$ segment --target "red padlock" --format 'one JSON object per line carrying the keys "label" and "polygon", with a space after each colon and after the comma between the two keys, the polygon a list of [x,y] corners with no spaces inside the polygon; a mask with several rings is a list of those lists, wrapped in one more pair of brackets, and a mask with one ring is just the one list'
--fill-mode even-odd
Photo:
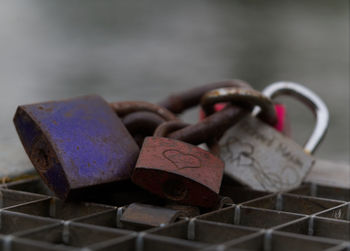
{"label": "red padlock", "polygon": [[209,152],[198,147],[178,140],[162,137],[168,130],[163,128],[176,125],[181,128],[187,125],[181,122],[174,121],[164,123],[157,129],[153,137],[147,137],[144,142],[132,176],[132,181],[147,190],[162,197],[185,204],[210,208],[215,206],[219,200],[218,196],[224,169],[224,165],[223,161]]}

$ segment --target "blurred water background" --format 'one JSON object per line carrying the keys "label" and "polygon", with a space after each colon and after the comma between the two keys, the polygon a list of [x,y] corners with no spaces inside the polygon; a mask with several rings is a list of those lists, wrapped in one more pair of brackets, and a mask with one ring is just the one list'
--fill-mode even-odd
{"label": "blurred water background", "polygon": [[[109,101],[136,100],[158,101],[167,94],[214,81],[232,78],[244,79],[259,89],[274,81],[289,80],[304,84],[320,95],[328,105],[331,113],[331,121],[327,137],[316,153],[317,157],[339,162],[349,162],[349,2],[345,0],[273,1],[247,0],[243,1],[155,0],[104,1],[84,0],[60,1],[28,0],[1,0],[0,8],[0,155],[3,168],[14,170],[14,162],[23,159],[21,164],[30,166],[15,132],[12,120],[17,105],[94,93],[100,94]],[[310,112],[297,102],[286,99],[281,100],[288,103],[294,138],[302,144],[311,132],[314,120]],[[192,111],[183,116],[189,123],[197,120],[197,111]]]}

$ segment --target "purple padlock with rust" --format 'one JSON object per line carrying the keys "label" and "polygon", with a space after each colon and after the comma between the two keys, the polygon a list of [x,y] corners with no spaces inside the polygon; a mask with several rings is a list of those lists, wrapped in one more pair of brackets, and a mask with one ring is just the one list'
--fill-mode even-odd
{"label": "purple padlock with rust", "polygon": [[86,188],[130,178],[139,153],[139,147],[110,105],[102,97],[95,95],[91,95],[70,99],[19,106],[14,117],[14,124],[25,150],[37,171],[45,182],[55,193],[59,197],[63,199],[75,196],[80,193]]}

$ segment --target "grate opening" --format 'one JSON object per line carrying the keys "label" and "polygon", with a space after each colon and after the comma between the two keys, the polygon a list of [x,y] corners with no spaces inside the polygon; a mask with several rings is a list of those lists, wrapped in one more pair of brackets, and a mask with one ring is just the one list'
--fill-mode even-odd
{"label": "grate opening", "polygon": [[328,200],[297,195],[291,195],[287,194],[283,195],[278,193],[277,195],[273,195],[260,199],[245,203],[243,205],[251,207],[263,208],[268,209],[288,212],[309,215],[324,211],[331,208],[338,206],[345,202],[338,201]]}

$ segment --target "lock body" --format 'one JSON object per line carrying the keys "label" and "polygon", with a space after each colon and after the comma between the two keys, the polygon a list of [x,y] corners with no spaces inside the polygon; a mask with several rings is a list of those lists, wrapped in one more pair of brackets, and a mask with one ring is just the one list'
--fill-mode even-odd
{"label": "lock body", "polygon": [[220,140],[219,145],[220,156],[225,163],[225,173],[236,180],[256,190],[275,192],[288,190],[299,186],[314,164],[315,160],[311,155],[305,152],[303,148],[293,141],[280,133],[272,127],[261,121],[258,118],[248,115],[227,131]]}
{"label": "lock body", "polygon": [[135,168],[132,177],[133,182],[147,190],[162,197],[185,204],[205,207],[209,208],[215,206],[219,199],[218,195],[223,174],[224,164],[220,159],[208,152],[196,146],[180,141],[163,137],[147,137],[144,142]]}
{"label": "lock body", "polygon": [[39,174],[49,187],[62,199],[77,195],[85,188],[130,178],[131,174],[139,152],[138,146],[113,110],[105,100],[96,95],[92,95],[72,99],[19,106],[14,117],[14,124],[25,150]]}
{"label": "lock body", "polygon": [[123,227],[127,227],[129,229],[133,229],[137,230],[150,228],[151,227],[155,227],[164,226],[169,224],[175,222],[181,218],[188,217],[194,217],[199,215],[200,213],[198,208],[190,206],[179,205],[175,205],[171,207],[171,205],[167,206],[160,206],[150,205],[139,203],[131,203],[125,210],[121,217],[120,222]]}

